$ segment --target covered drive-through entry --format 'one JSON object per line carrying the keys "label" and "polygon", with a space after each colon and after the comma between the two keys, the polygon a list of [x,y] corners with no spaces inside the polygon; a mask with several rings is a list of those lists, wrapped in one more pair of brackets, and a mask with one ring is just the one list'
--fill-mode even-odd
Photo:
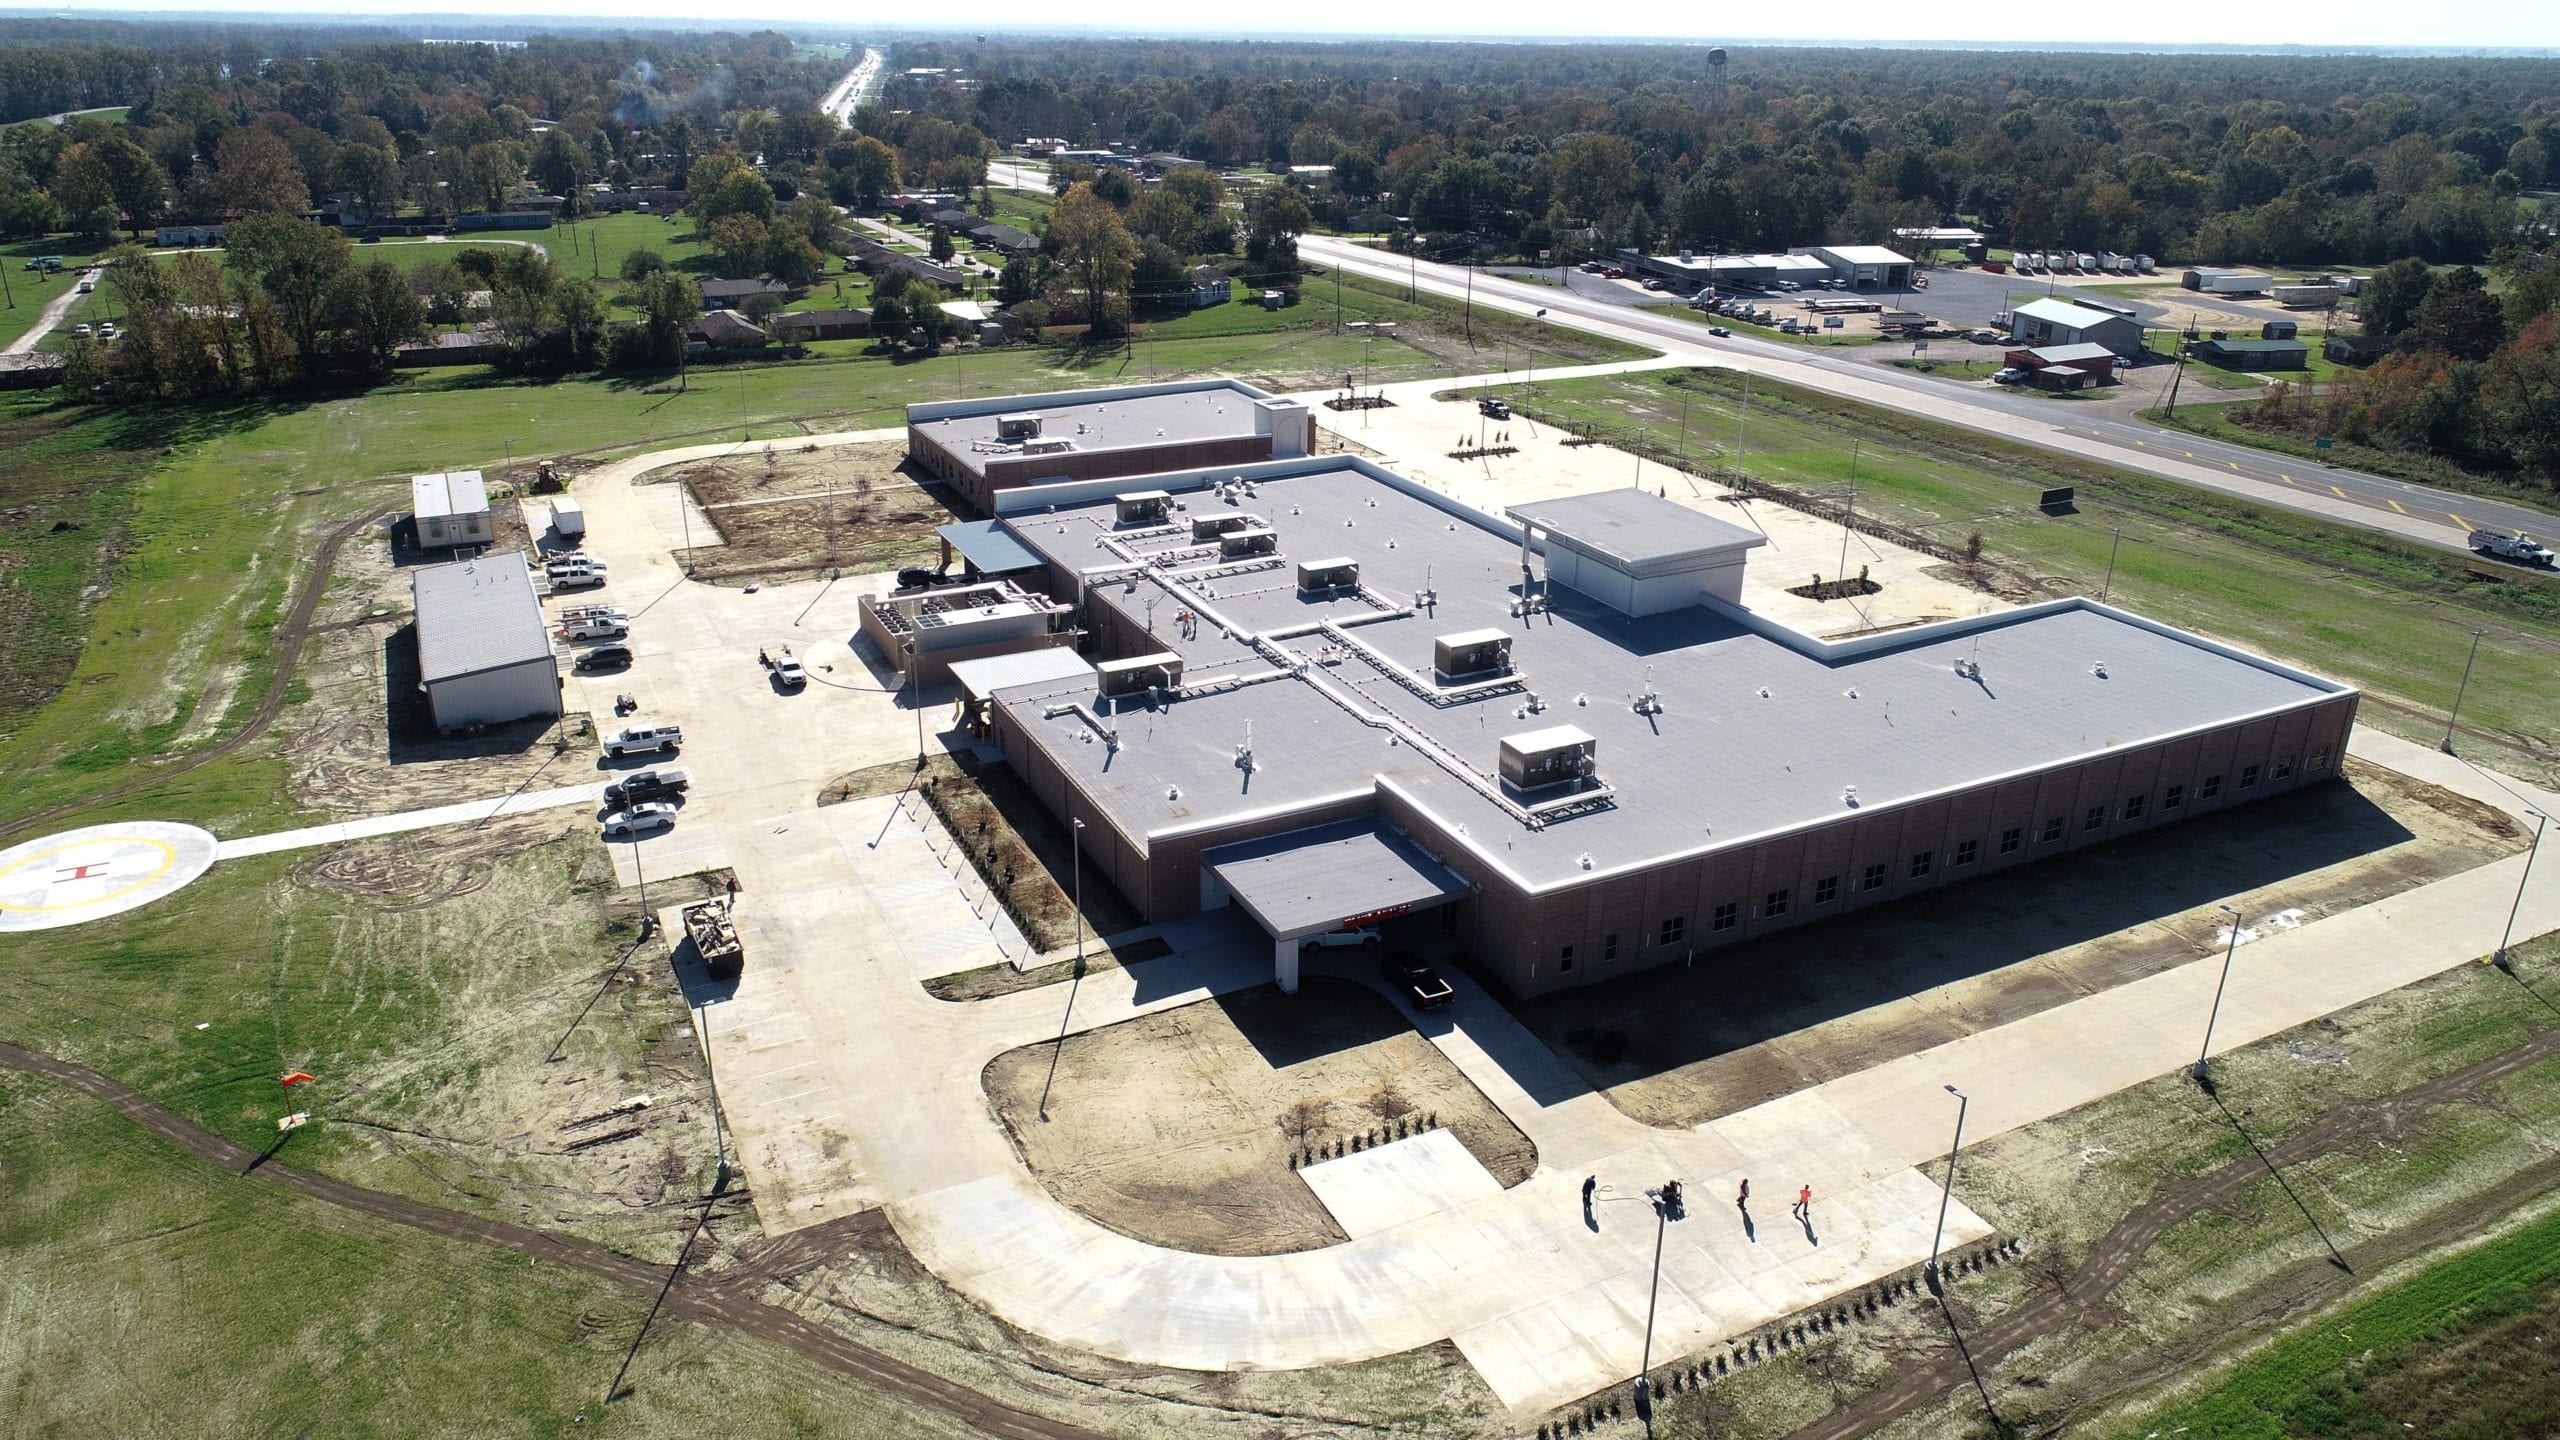
{"label": "covered drive-through entry", "polygon": [[1468,892],[1469,885],[1409,839],[1375,822],[1361,821],[1286,833],[1211,849],[1202,853],[1203,910],[1234,904],[1252,916],[1270,934],[1275,946],[1275,976],[1283,992],[1297,992],[1301,949],[1310,939],[1385,921],[1441,905]]}

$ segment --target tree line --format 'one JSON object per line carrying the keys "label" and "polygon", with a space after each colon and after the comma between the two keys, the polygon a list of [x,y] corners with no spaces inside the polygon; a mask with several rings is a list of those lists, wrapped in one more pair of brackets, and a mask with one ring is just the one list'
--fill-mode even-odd
{"label": "tree line", "polygon": [[1830,241],[1884,242],[1894,227],[1969,217],[2018,247],[2108,250],[2206,262],[2479,261],[2529,231],[2519,195],[2553,182],[2560,157],[2560,61],[2359,56],[2187,56],[1734,47],[1720,72],[1696,46],[1059,40],[902,43],[907,67],[955,67],[972,83],[898,74],[887,101],[1013,142],[1031,135],[1175,151],[1209,165],[1334,165],[1341,210],[1386,207],[1425,230],[1482,238],[1501,249],[1645,246],[1747,251]]}

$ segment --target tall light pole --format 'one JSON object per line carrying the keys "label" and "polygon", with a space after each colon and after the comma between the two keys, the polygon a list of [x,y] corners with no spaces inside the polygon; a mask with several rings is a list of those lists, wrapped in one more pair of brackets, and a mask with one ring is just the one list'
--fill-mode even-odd
{"label": "tall light pole", "polygon": [[2449,754],[2453,753],[2453,735],[2460,706],[2467,692],[2467,686],[2484,630],[2476,627],[2472,633],[2472,641],[2466,660],[2465,667],[2440,745],[2441,752]]}
{"label": "tall light pole", "polygon": [[2209,1082],[2208,1061],[2212,1034],[2229,977],[2241,927],[2241,913],[2229,905],[2217,905],[2219,909],[2230,917],[2231,933],[2224,964],[2209,1014],[2203,1043],[2190,1072],[2193,1079],[2201,1085]]}
{"label": "tall light pole", "polygon": [[1671,1203],[1667,1195],[1656,1197],[1657,1238],[1648,1303],[1648,1310],[1639,1371],[1635,1384],[1637,1409],[1644,1423],[1648,1440],[1653,1434],[1653,1409],[1650,1380],[1650,1349],[1657,1307],[1662,1256]]}
{"label": "tall light pole", "polygon": [[2112,578],[2113,572],[2116,567],[2117,556],[2121,541],[2121,527],[2111,527],[2111,538],[2110,556],[2104,580],[2102,584],[2101,603],[2105,603],[2111,594]]}
{"label": "tall light pole", "polygon": [[640,919],[640,935],[644,940],[654,930],[654,918],[646,902],[645,875],[642,870],[642,863],[639,845],[639,834],[636,828],[630,834],[631,850],[639,899]]}
{"label": "tall light pole", "polygon": [[707,1020],[707,1005],[695,1007],[697,1018],[697,1030],[703,1055],[715,1129],[715,1145],[717,1156],[714,1186],[715,1195],[724,1189],[728,1171],[725,1140],[725,1128],[717,1090],[716,1075]]}
{"label": "tall light pole", "polygon": [[2512,971],[2509,954],[2512,935],[2534,859],[2548,816],[2539,810],[2533,811],[2536,822],[2534,836],[2528,851],[2524,868],[2520,875],[2516,895],[2498,948],[2493,954],[2493,963],[2503,970]]}
{"label": "tall light pole", "polygon": [[1080,840],[1085,824],[1080,818],[1071,819],[1071,868],[1074,904],[1076,913],[1076,970],[1080,975],[1084,966],[1085,913],[1081,901],[1081,877]]}
{"label": "tall light pole", "polygon": [[911,706],[916,712],[917,738],[916,769],[920,771],[926,766],[926,755],[923,718],[920,701],[920,664],[915,640],[905,642],[903,648],[908,660],[908,677]]}
{"label": "tall light pole", "polygon": [[1959,1111],[1948,1161],[1948,1169],[1929,1260],[1924,1268],[1924,1275],[1933,1293],[1939,1293],[1942,1285],[1939,1261],[1939,1253],[1946,1216],[1951,1203],[1952,1182],[1955,1171],[1969,1098],[1953,1084],[1944,1084],[1943,1089],[1960,1100]]}

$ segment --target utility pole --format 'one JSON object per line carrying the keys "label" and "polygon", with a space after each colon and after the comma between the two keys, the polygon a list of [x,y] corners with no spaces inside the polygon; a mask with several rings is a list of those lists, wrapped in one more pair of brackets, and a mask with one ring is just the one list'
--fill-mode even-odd
{"label": "utility pole", "polygon": [[2499,947],[2493,954],[2493,963],[2503,970],[2512,971],[2510,951],[2513,930],[2519,913],[2526,885],[2548,817],[2543,811],[2533,810],[2536,822],[2533,840],[2529,846],[2525,865],[2520,874],[2517,890]]}
{"label": "utility pole", "polygon": [[1748,385],[1751,373],[1747,368],[1742,373],[1741,401],[1737,424],[1737,436],[1735,449],[1734,468],[1737,475],[1742,473],[1747,425],[1748,405]]}
{"label": "utility pole", "polygon": [[1854,528],[1854,517],[1855,491],[1853,485],[1848,494],[1847,512],[1844,518],[1837,586],[1845,592],[1845,567],[1850,543]]}
{"label": "utility pole", "polygon": [[2110,556],[2104,581],[2102,583],[2101,603],[2105,603],[2111,594],[2112,575],[2116,566],[2117,556],[2121,541],[2121,527],[2111,527],[2111,541]]}
{"label": "utility pole", "polygon": [[2184,345],[2180,343],[2177,359],[2164,408],[2164,417],[2173,417],[2179,387],[2187,357]]}

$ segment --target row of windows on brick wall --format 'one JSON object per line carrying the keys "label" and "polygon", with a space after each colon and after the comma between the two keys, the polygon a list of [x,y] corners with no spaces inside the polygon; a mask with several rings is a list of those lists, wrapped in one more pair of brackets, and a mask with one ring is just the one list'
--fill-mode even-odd
{"label": "row of windows on brick wall", "polygon": [[[1713,907],[1711,931],[1722,934],[1739,926],[1740,902],[1724,902]],[[1761,918],[1776,918],[1789,913],[1793,892],[1783,889],[1766,893],[1760,911]],[[1839,899],[1841,876],[1826,876],[1815,882],[1812,904],[1819,907]],[[1883,889],[1888,877],[1888,866],[1879,862],[1865,867],[1857,887],[1862,893]],[[1661,922],[1657,943],[1668,947],[1685,939],[1685,915]],[[1909,858],[1908,876],[1923,879],[1935,870],[1936,852],[1919,850]],[[1981,841],[1969,838],[1958,843],[1951,863],[1958,868],[1977,863]],[[2024,845],[2024,827],[2011,827],[2002,831],[1997,852],[2003,856],[2018,853]],[[2121,802],[2119,812],[2123,820],[2141,819],[2147,809],[2148,795],[2136,795]],[[2164,812],[2183,808],[2187,788],[2179,783],[2165,788],[2160,805]],[[2064,816],[2052,816],[2043,825],[2040,840],[2049,844],[2062,839],[2066,824]],[[2084,818],[2084,831],[2095,832],[2107,824],[2108,806],[2090,806]],[[2199,783],[2198,797],[2209,801],[2219,795],[2224,777],[2216,774]],[[2238,784],[2242,790],[2258,785],[2262,767],[2253,764],[2243,768]],[[1602,958],[1605,963],[1617,959],[1619,936],[1613,932],[1604,937]],[[1566,944],[1559,951],[1559,972],[1573,971],[1576,947]],[[2273,779],[2289,778],[2295,766],[2289,757],[2274,762]],[[2328,763],[2326,748],[2313,752],[2307,769],[2318,774]]]}

